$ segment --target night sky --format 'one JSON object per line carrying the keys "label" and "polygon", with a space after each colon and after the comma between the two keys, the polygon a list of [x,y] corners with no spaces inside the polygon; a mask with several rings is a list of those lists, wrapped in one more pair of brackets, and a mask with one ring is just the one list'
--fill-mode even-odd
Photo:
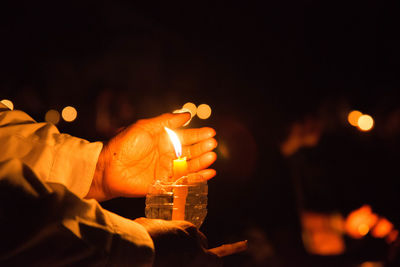
{"label": "night sky", "polygon": [[[227,3],[220,1],[151,3],[127,1],[5,1],[0,9],[0,98],[11,99],[17,109],[23,110],[40,122],[48,109],[60,110],[70,104],[78,109],[78,119],[72,123],[62,122],[58,124],[60,131],[93,141],[109,139],[118,128],[142,118],[150,117],[177,109],[187,102],[210,104],[213,111],[211,118],[205,121],[195,118],[190,127],[211,126],[216,129],[220,148],[216,151],[219,157],[214,166],[219,174],[209,184],[209,214],[202,228],[207,235],[211,246],[246,238],[250,228],[262,229],[279,255],[293,252],[300,237],[298,213],[300,208],[326,212],[336,211],[345,214],[365,204],[370,204],[376,212],[391,219],[398,226],[400,222],[398,211],[400,181],[397,167],[400,135],[400,67],[399,4],[376,1],[246,1]],[[310,120],[319,127],[318,144],[303,147],[290,157],[283,156],[280,149],[295,123],[305,123]],[[143,199],[118,199],[104,203],[105,207],[129,218],[143,216]],[[347,123],[346,116],[354,108],[375,118],[375,126],[371,132],[361,132]],[[99,98],[108,96],[108,109],[112,119],[111,126],[105,130],[96,125]],[[289,231],[289,237],[282,234]]]}

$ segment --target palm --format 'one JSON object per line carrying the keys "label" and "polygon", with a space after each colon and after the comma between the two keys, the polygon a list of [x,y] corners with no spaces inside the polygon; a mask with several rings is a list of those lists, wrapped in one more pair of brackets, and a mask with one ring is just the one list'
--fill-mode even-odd
{"label": "palm", "polygon": [[[164,129],[164,125],[171,128],[176,128],[184,124],[187,119],[185,114],[176,115],[166,114],[152,119],[139,121],[111,139],[105,148],[108,156],[108,160],[104,172],[101,183],[106,198],[110,198],[118,196],[142,196],[146,194],[149,185],[153,182],[155,178],[162,178],[172,176],[172,161],[175,157],[174,150]],[[214,152],[210,152],[216,145],[216,141],[212,137],[215,133],[211,128],[203,128],[201,129],[195,129],[181,130],[180,134],[182,138],[184,155],[188,156],[189,160],[188,162],[189,172],[200,172],[207,180],[215,175],[215,171],[211,170],[203,170],[215,161],[216,157]]]}
{"label": "palm", "polygon": [[111,190],[122,193],[124,195],[142,195],[146,194],[148,186],[152,183],[154,179],[169,175],[170,166],[168,166],[168,162],[172,162],[173,157],[172,150],[167,149],[171,146],[165,141],[165,134],[157,129],[144,129],[138,125],[134,125],[124,133],[117,137],[120,148],[118,154],[113,155],[114,159],[111,163],[109,170],[110,170],[106,183]]}

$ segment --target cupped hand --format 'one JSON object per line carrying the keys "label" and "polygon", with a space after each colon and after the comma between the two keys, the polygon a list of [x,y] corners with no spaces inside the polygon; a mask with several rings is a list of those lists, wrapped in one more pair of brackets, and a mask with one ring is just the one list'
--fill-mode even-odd
{"label": "cupped hand", "polygon": [[139,218],[134,221],[142,225],[148,232],[154,242],[155,254],[154,266],[222,266],[222,260],[215,254],[206,249],[207,245],[207,238],[192,224],[185,221],[169,221],[154,219]]}
{"label": "cupped hand", "polygon": [[[120,196],[138,197],[143,196],[147,193],[148,188],[156,178],[163,178],[172,176],[172,162],[176,157],[173,146],[166,133],[164,127],[170,128],[174,130],[185,124],[191,118],[189,113],[181,114],[164,114],[155,118],[140,120],[123,130],[109,141],[103,148],[100,154],[92,184],[88,194],[85,198],[94,198],[100,201]],[[212,151],[217,145],[217,141],[213,138],[216,132],[211,128],[205,127],[203,128],[176,130],[182,144],[183,155],[188,159],[188,169],[189,173],[198,173],[206,179],[214,177],[216,173],[214,169],[207,169],[216,159],[216,154]]]}

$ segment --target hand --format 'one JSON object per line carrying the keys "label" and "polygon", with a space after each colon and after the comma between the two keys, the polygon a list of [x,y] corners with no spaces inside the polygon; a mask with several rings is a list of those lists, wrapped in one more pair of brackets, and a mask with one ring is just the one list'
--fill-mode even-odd
{"label": "hand", "polygon": [[[150,119],[140,120],[124,130],[111,139],[103,148],[100,154],[92,184],[88,194],[85,198],[94,198],[100,201],[119,196],[144,196],[155,178],[164,178],[172,175],[172,161],[176,158],[174,149],[164,129],[164,126],[173,129],[180,127],[191,118],[189,113],[181,114],[166,114]],[[177,132],[183,147],[183,156],[187,156],[189,173],[198,173],[206,179],[212,178],[217,173],[212,169],[205,169],[209,166],[216,160],[216,154],[212,151],[217,145],[217,141],[212,137],[216,134],[212,128],[204,127],[206,128],[177,130]]]}
{"label": "hand", "polygon": [[313,147],[317,145],[320,139],[323,129],[320,121],[309,117],[304,120],[296,122],[291,126],[289,134],[285,141],[281,145],[280,149],[282,154],[287,157],[291,156],[298,151],[301,147]]}
{"label": "hand", "polygon": [[155,248],[155,257],[154,266],[222,266],[222,260],[215,254],[206,249],[207,243],[206,237],[191,223],[184,221],[169,221],[154,219],[139,218],[139,219],[134,220],[145,227],[153,240]]}

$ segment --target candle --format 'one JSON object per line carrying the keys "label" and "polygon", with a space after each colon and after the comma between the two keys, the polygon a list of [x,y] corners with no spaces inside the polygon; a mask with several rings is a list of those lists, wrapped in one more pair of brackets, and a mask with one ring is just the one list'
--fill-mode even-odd
{"label": "candle", "polygon": [[[177,158],[177,159],[173,160],[173,174],[172,178],[175,183],[183,176],[187,175],[188,171],[188,167],[186,157],[182,157],[182,147],[178,137],[175,132],[166,127],[165,128],[173,144]],[[187,183],[187,179],[182,179],[177,183],[177,187],[173,189],[173,194],[174,196],[173,203],[172,220],[185,220],[185,209],[186,199],[188,192]]]}
{"label": "candle", "polygon": [[181,157],[183,158],[180,158],[173,160],[173,180],[175,181],[183,176],[187,175],[187,164],[186,157]]}
{"label": "candle", "polygon": [[185,220],[185,210],[186,200],[188,193],[187,183],[187,179],[180,180],[180,183],[177,183],[177,187],[173,188],[173,205],[172,216],[172,220]]}

